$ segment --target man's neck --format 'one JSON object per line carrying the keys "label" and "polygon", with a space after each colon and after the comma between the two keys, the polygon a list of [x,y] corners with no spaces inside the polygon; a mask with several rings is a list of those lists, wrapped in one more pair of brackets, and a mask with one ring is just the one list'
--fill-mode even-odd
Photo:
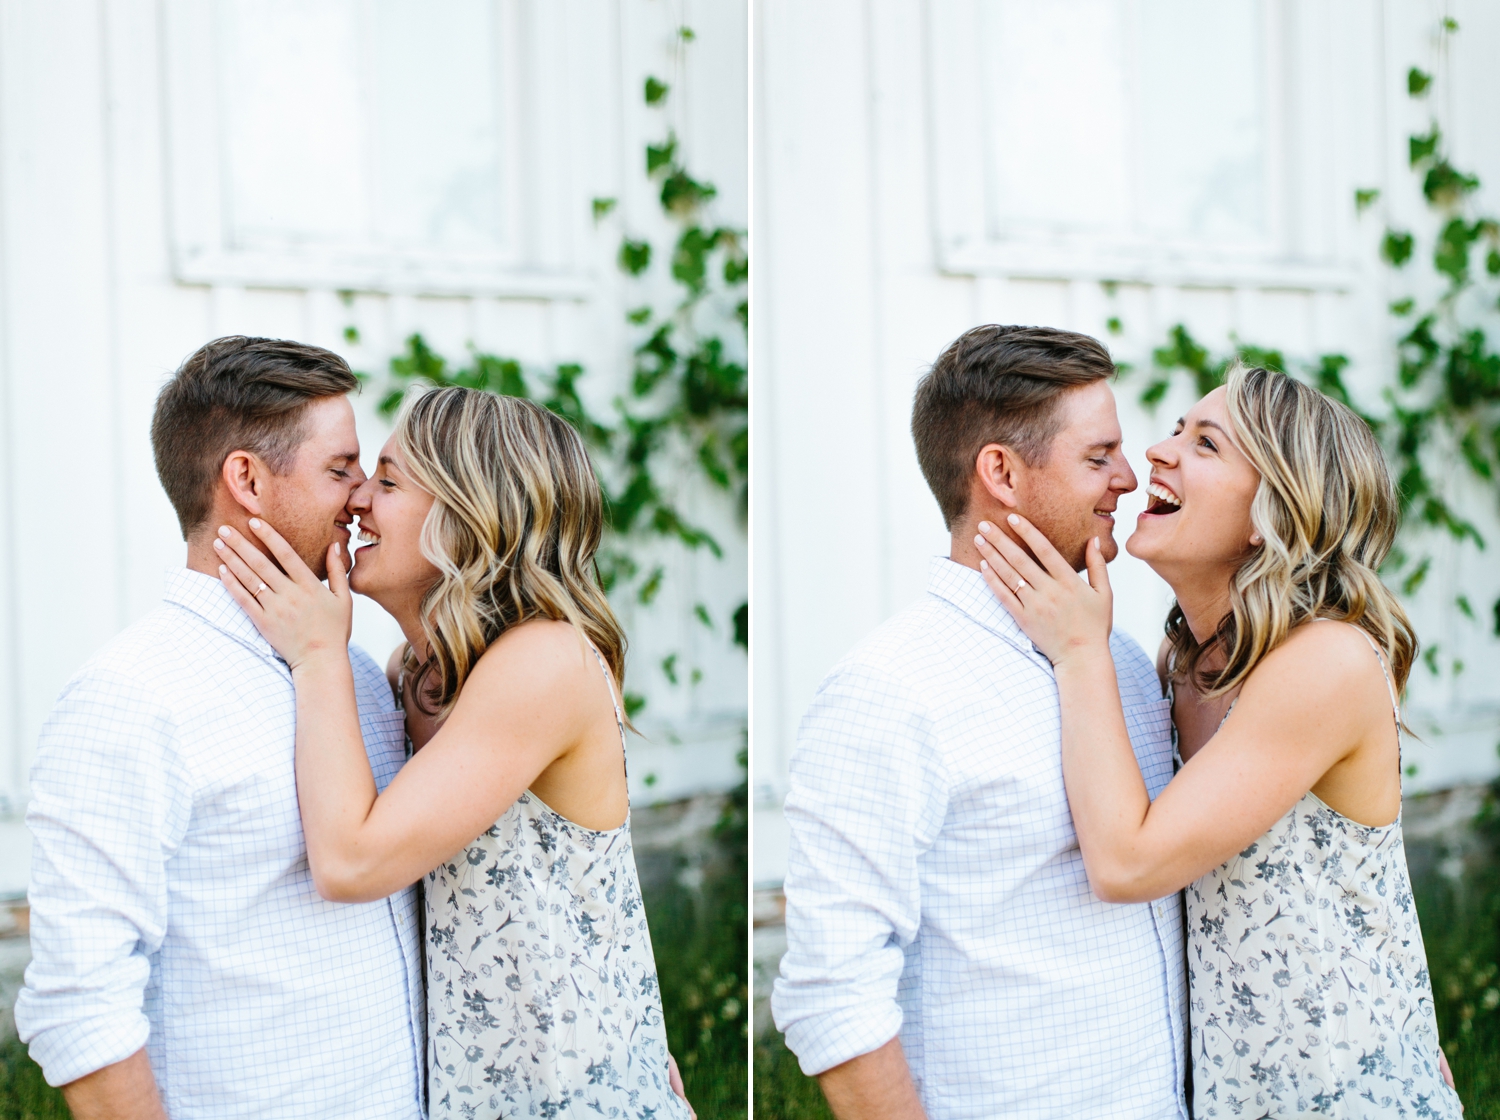
{"label": "man's neck", "polygon": [[1025,547],[1005,519],[1006,510],[998,509],[962,517],[950,530],[950,549],[949,558],[954,562],[978,571],[981,555],[975,543],[979,522],[986,521],[997,526],[1010,538]]}

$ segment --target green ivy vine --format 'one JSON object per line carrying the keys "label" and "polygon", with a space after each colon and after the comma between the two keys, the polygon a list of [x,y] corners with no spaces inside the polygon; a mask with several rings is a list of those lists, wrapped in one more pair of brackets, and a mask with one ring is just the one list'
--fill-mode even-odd
{"label": "green ivy vine", "polygon": [[[606,539],[598,558],[600,576],[609,594],[650,606],[668,578],[666,565],[645,563],[640,555],[662,539],[723,558],[720,540],[686,515],[677,497],[678,486],[700,480],[732,506],[743,526],[748,498],[748,385],[742,354],[748,323],[748,262],[744,231],[708,222],[706,210],[718,193],[711,183],[694,178],[685,165],[677,137],[669,127],[663,139],[645,148],[643,168],[676,235],[666,265],[674,293],[670,307],[659,309],[645,299],[625,316],[635,336],[629,381],[606,415],[592,413],[578,389],[586,370],[574,362],[543,370],[471,347],[461,364],[438,354],[418,332],[407,339],[404,350],[391,359],[378,411],[391,419],[411,385],[458,386],[533,399],[567,420],[583,435],[599,467],[605,502]],[[622,234],[616,260],[628,283],[644,291],[658,253],[649,239]],[[692,610],[699,624],[748,650],[748,602],[721,620],[701,601]],[[702,679],[697,667],[682,668],[678,653],[670,653],[659,666],[669,684]],[[644,81],[643,102],[657,111],[666,107],[670,85],[653,76]],[[595,227],[603,227],[618,210],[614,197],[592,200]],[[633,717],[646,703],[640,694],[626,693],[626,709]],[[680,47],[694,41],[690,27],[677,30]]]}
{"label": "green ivy vine", "polygon": [[[1180,323],[1171,328],[1164,343],[1152,351],[1152,378],[1140,393],[1141,403],[1154,409],[1177,377],[1186,376],[1200,395],[1223,383],[1230,360],[1237,358],[1296,376],[1356,410],[1383,441],[1397,475],[1403,518],[1401,538],[1384,569],[1405,596],[1415,595],[1433,569],[1432,534],[1437,533],[1482,551],[1488,544],[1475,525],[1452,505],[1442,483],[1456,464],[1500,502],[1500,358],[1482,324],[1500,307],[1500,221],[1474,211],[1473,197],[1480,180],[1452,164],[1440,125],[1434,118],[1426,132],[1408,137],[1408,163],[1419,181],[1436,229],[1430,244],[1431,280],[1406,272],[1428,250],[1426,233],[1387,227],[1378,241],[1381,258],[1397,275],[1407,276],[1407,293],[1388,306],[1398,324],[1395,381],[1382,390],[1378,412],[1365,411],[1352,397],[1343,379],[1350,359],[1336,352],[1289,364],[1282,351],[1233,340],[1234,353],[1214,356]],[[1479,617],[1479,608],[1460,592],[1452,604],[1463,616],[1500,634],[1500,598]],[[1407,73],[1406,94],[1425,101],[1439,79],[1413,66]],[[1361,216],[1379,204],[1379,189],[1357,189],[1353,205]],[[1434,676],[1443,671],[1439,646],[1428,644],[1423,659]],[[1444,37],[1458,32],[1457,23],[1447,18],[1440,27]],[[1455,674],[1463,672],[1463,661],[1450,658],[1446,667]],[[1117,317],[1110,322],[1111,333],[1121,332]]]}

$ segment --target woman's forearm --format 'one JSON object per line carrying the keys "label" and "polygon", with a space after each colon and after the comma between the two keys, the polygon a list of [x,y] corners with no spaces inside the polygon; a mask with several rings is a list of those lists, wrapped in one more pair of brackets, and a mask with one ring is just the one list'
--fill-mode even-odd
{"label": "woman's forearm", "polygon": [[1114,662],[1107,647],[1091,648],[1071,652],[1054,666],[1060,701],[1063,774],[1069,803],[1091,887],[1102,901],[1137,901],[1150,871],[1148,854],[1142,849],[1143,827],[1151,802],[1126,728]]}
{"label": "woman's forearm", "polygon": [[367,852],[366,824],[378,793],[360,730],[352,669],[347,654],[330,653],[305,660],[293,670],[296,693],[296,775],[300,809],[313,880],[321,896],[333,900],[346,900],[362,866],[378,861],[378,854]]}

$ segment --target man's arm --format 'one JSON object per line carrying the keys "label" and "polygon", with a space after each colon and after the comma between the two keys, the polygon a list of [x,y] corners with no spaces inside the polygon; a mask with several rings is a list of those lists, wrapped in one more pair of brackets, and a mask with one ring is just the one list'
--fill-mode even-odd
{"label": "man's arm", "polygon": [[146,1051],[141,1049],[127,1059],[105,1067],[63,1086],[62,1091],[74,1120],[167,1120],[167,1115],[162,1105]]}
{"label": "man's arm", "polygon": [[[140,683],[106,671],[91,670],[70,684],[45,722],[32,771],[27,823],[34,839],[30,890],[32,959],[14,1011],[17,1030],[52,1086],[73,1085],[107,1069],[135,1060],[149,1081],[150,1067],[141,1051],[150,1035],[142,999],[151,974],[150,958],[165,937],[168,915],[167,863],[181,842],[191,815],[191,783],[178,757],[174,718]],[[96,1083],[113,1093],[123,1084],[113,1072]],[[113,1115],[133,1102],[122,1096],[106,1099]],[[92,1083],[77,1090],[87,1106]]]}
{"label": "man's arm", "polygon": [[786,884],[788,946],[772,996],[774,1018],[805,1073],[815,1077],[881,1050],[900,1032],[903,1014],[895,996],[905,967],[905,947],[917,937],[921,923],[922,895],[919,860],[936,838],[947,810],[948,777],[934,750],[924,703],[902,682],[877,668],[856,664],[843,666],[822,686],[799,730],[785,812],[791,836]]}
{"label": "man's arm", "polygon": [[837,1120],[925,1120],[926,1116],[915,1088],[898,1036],[873,1051],[831,1068],[818,1076],[819,1083]]}

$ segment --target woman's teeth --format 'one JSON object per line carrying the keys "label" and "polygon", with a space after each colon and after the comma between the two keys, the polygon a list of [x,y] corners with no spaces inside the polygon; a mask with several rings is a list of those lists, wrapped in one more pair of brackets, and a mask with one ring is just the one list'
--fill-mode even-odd
{"label": "woman's teeth", "polygon": [[358,540],[363,543],[370,544],[378,544],[380,540],[379,535],[360,526],[357,534]]}
{"label": "woman's teeth", "polygon": [[1158,483],[1151,483],[1148,487],[1148,492],[1152,497],[1176,507],[1181,505],[1180,499],[1168,489]]}

